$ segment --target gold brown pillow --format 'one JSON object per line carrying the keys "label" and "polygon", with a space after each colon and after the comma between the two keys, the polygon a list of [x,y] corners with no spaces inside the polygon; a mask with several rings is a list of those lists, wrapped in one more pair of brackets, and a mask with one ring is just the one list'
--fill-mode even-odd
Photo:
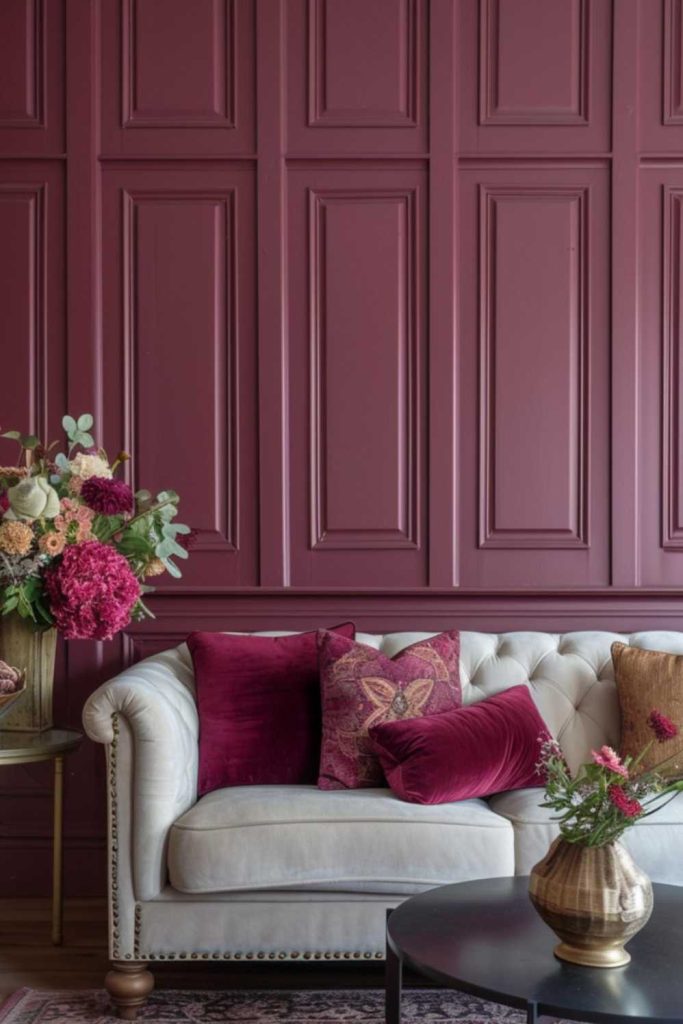
{"label": "gold brown pillow", "polygon": [[653,738],[652,727],[647,723],[652,711],[657,709],[679,727],[679,735],[663,744],[654,741],[638,766],[642,770],[650,770],[666,758],[666,764],[660,771],[668,779],[683,779],[683,656],[641,649],[615,642],[611,649],[621,713],[621,755],[635,758]]}

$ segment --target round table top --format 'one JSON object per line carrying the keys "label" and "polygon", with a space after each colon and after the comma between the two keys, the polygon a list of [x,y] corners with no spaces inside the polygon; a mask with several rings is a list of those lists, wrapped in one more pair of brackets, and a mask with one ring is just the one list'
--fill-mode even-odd
{"label": "round table top", "polygon": [[389,944],[404,963],[439,983],[502,1004],[524,1008],[537,1003],[537,1013],[590,1022],[624,1021],[683,1022],[683,887],[654,884],[654,910],[650,921],[626,946],[633,959],[624,967],[606,969],[574,965],[557,960],[552,953],[558,939],[536,913],[528,897],[528,877],[487,879],[444,886],[410,898],[389,915],[387,930]]}
{"label": "round table top", "polygon": [[72,730],[57,729],[53,728],[39,732],[0,731],[0,767],[4,764],[22,764],[48,760],[75,750],[80,744],[83,738],[82,733]]}

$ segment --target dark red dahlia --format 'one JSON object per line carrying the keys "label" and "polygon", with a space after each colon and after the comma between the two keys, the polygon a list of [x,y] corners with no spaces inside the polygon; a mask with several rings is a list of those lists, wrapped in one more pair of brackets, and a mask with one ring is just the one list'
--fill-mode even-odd
{"label": "dark red dahlia", "polygon": [[677,726],[669,719],[658,710],[653,709],[648,718],[648,724],[654,733],[658,742],[662,743],[677,736],[679,731]]}
{"label": "dark red dahlia", "polygon": [[122,481],[111,478],[97,477],[92,477],[84,481],[80,493],[81,498],[93,511],[105,515],[121,515],[133,513],[134,508],[134,495],[129,485]]}

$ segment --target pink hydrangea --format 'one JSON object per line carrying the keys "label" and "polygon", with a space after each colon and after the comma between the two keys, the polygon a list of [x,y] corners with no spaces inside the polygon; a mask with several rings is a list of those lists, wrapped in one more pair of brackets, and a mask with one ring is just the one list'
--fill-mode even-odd
{"label": "pink hydrangea", "polygon": [[67,548],[59,563],[45,572],[45,585],[55,623],[59,631],[68,639],[110,639],[130,622],[132,609],[140,595],[139,584],[132,572],[126,559],[113,548],[93,540]]}
{"label": "pink hydrangea", "polygon": [[606,768],[610,771],[623,777],[628,778],[628,770],[621,760],[618,754],[609,746],[603,745],[599,752],[591,751],[594,763],[602,767]]}

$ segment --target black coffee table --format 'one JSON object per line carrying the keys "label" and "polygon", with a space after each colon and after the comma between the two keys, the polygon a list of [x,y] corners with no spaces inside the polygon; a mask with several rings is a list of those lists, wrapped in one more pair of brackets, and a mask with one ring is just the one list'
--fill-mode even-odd
{"label": "black coffee table", "polygon": [[402,971],[404,965],[445,986],[526,1011],[528,1024],[534,1024],[541,1014],[603,1024],[622,1022],[683,1022],[683,887],[654,884],[654,910],[648,925],[627,944],[633,960],[625,967],[605,969],[577,966],[557,960],[552,953],[558,939],[542,921],[529,901],[527,877],[480,880],[441,887],[411,898],[389,914],[387,923],[386,1024],[400,1024]]}

